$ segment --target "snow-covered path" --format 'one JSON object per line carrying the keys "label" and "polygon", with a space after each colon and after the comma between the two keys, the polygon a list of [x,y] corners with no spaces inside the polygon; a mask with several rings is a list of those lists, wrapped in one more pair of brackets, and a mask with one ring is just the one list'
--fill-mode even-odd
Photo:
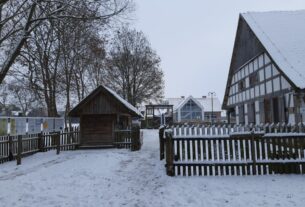
{"label": "snow-covered path", "polygon": [[158,132],[154,130],[145,130],[144,135],[144,144],[142,150],[138,152],[132,152],[122,149],[90,150],[63,152],[57,157],[54,152],[40,153],[24,159],[22,165],[18,166],[13,162],[0,165],[0,207],[21,206],[109,206],[154,206],[158,207],[165,206],[222,206],[245,206],[249,207],[260,206],[281,206],[285,207],[292,206],[305,206],[305,176],[298,175],[231,177],[169,177],[165,175],[164,162],[159,162],[158,139]]}

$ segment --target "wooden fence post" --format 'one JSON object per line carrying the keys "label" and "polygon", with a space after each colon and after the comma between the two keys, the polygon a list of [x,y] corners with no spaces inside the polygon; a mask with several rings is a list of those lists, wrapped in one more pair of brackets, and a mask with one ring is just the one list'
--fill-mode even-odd
{"label": "wooden fence post", "polygon": [[23,146],[22,145],[22,135],[18,135],[18,141],[17,156],[17,165],[21,165],[22,150]]}
{"label": "wooden fence post", "polygon": [[60,132],[56,132],[55,136],[56,144],[56,154],[58,155],[60,152]]}
{"label": "wooden fence post", "polygon": [[[255,145],[254,147],[255,141],[255,137],[254,130],[252,130],[251,133],[251,155],[253,163],[253,170],[252,168],[253,172],[253,175],[256,175],[256,156],[257,152],[255,150]],[[257,147],[256,148],[257,150]]]}
{"label": "wooden fence post", "polygon": [[38,133],[38,148],[39,152],[43,152],[44,148],[43,137],[42,133]]}
{"label": "wooden fence post", "polygon": [[141,138],[140,127],[132,127],[131,134],[131,143],[132,141],[131,151],[137,151],[141,149]]}
{"label": "wooden fence post", "polygon": [[160,160],[163,160],[164,158],[164,131],[165,127],[163,125],[159,130],[159,137],[160,153]]}
{"label": "wooden fence post", "polygon": [[173,145],[172,133],[171,131],[167,131],[165,132],[166,136],[166,163],[167,175],[170,176],[174,176],[174,169],[173,162],[174,160]]}
{"label": "wooden fence post", "polygon": [[12,136],[8,135],[9,141],[9,150],[8,148],[9,154],[9,161],[12,161],[14,159],[13,150],[13,143]]}

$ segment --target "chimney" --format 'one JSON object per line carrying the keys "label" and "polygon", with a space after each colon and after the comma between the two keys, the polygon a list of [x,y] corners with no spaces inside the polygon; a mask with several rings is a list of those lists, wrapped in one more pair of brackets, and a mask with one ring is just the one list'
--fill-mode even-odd
{"label": "chimney", "polygon": [[186,98],[184,97],[186,96],[181,96],[182,99]]}

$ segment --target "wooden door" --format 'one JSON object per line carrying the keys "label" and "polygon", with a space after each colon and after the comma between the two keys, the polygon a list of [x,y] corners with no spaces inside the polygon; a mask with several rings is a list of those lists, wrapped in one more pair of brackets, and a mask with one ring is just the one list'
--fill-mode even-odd
{"label": "wooden door", "polygon": [[114,127],[114,117],[110,116],[106,116],[100,115],[102,116],[84,116],[82,122],[82,127],[81,125],[82,131],[81,145],[98,146],[109,146],[113,145],[114,139],[114,133],[113,135]]}

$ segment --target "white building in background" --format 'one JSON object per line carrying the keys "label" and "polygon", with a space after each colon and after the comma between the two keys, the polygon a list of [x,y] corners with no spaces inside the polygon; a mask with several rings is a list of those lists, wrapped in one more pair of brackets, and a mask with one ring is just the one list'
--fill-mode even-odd
{"label": "white building in background", "polygon": [[211,122],[215,123],[217,122],[221,122],[221,116],[222,112],[221,108],[221,104],[218,98],[217,97],[213,97],[213,99],[209,97],[204,96],[200,98],[195,98],[192,96],[190,96],[186,98],[183,96],[179,98],[166,98],[165,101],[166,104],[173,105],[173,116],[174,122]]}

